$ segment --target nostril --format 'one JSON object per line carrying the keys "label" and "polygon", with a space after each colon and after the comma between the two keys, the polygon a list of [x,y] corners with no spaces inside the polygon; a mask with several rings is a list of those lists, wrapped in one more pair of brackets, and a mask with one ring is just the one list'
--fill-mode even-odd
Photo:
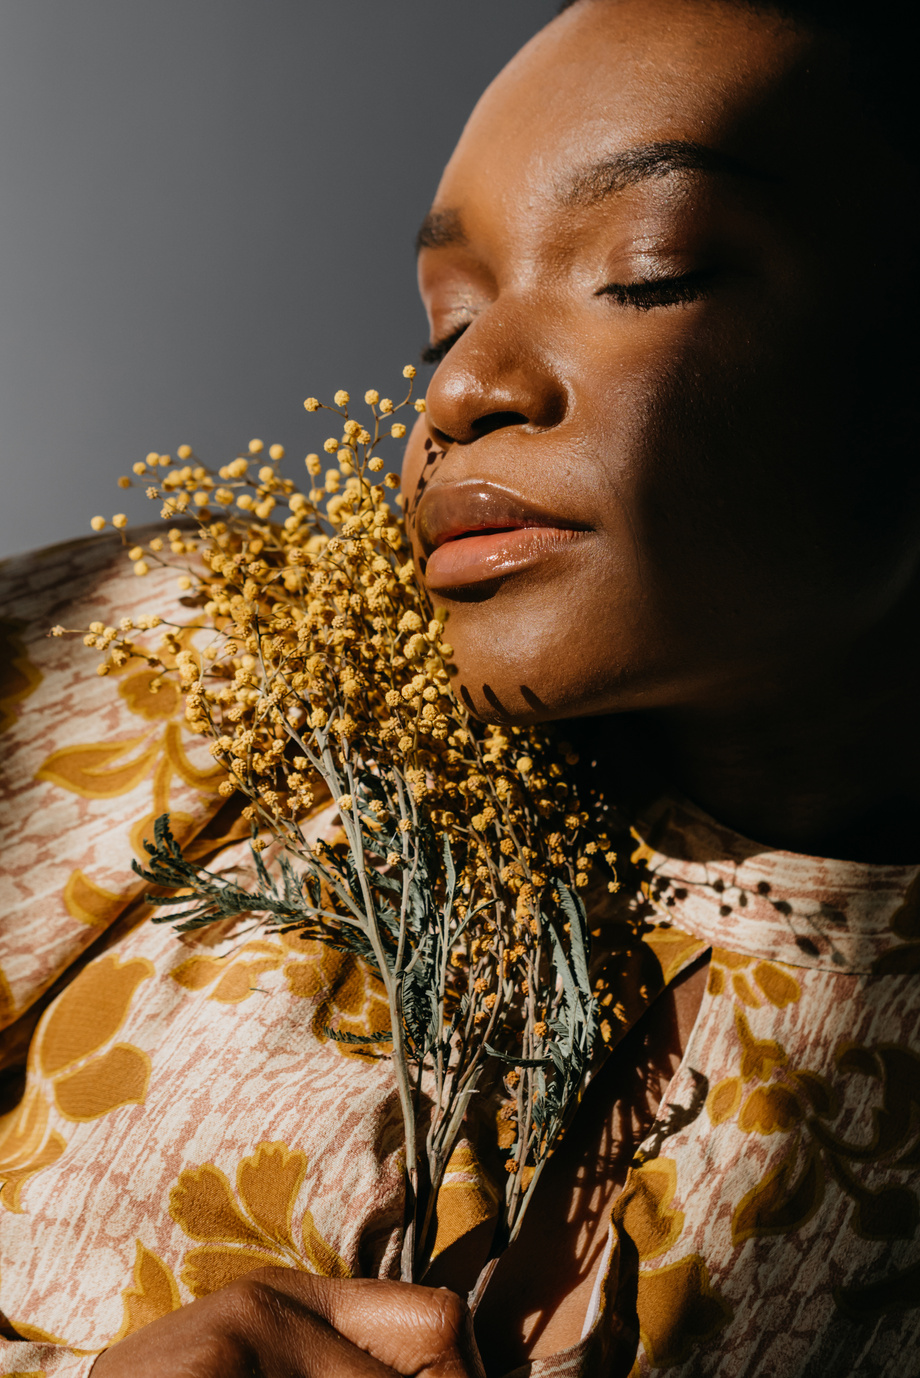
{"label": "nostril", "polygon": [[528,418],[523,414],[511,411],[504,412],[493,412],[479,418],[471,423],[470,428],[474,439],[478,439],[492,432],[508,427],[526,425]]}

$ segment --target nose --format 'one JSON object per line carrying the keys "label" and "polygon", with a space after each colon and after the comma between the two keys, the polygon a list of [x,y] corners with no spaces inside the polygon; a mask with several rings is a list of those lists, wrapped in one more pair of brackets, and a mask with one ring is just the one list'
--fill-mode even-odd
{"label": "nose", "polygon": [[512,426],[540,432],[560,424],[568,408],[567,389],[548,350],[541,345],[541,337],[519,317],[503,311],[499,316],[496,304],[475,319],[438,366],[427,391],[427,419],[433,438],[441,444],[468,444],[493,432]]}

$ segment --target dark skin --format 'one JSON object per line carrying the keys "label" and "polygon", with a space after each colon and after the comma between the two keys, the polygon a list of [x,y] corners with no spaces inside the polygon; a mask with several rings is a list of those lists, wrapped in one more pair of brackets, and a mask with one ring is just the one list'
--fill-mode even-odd
{"label": "dark skin", "polygon": [[[914,846],[920,756],[917,640],[900,630],[915,626],[919,529],[916,463],[895,449],[905,349],[886,284],[910,275],[915,184],[868,123],[846,85],[842,48],[777,19],[716,3],[586,0],[537,37],[484,96],[443,176],[434,207],[464,238],[422,249],[419,278],[436,342],[467,326],[430,381],[427,422],[412,437],[403,485],[414,501],[429,435],[445,453],[425,474],[429,487],[485,478],[586,526],[587,535],[526,572],[458,595],[439,587],[464,688],[480,715],[521,720],[610,713],[638,715],[667,760],[673,781],[720,820],[764,842],[815,853],[897,857],[874,833],[871,817],[895,799],[914,808],[906,845]],[[570,194],[573,175],[615,154],[672,140],[702,144],[729,170],[662,170],[597,200]],[[652,280],[642,306],[623,303],[609,289]]]}
{"label": "dark skin", "polygon": [[[653,787],[647,763],[664,761],[666,778],[725,823],[767,844],[852,859],[915,861],[920,810],[920,657],[912,631],[919,592],[920,492],[905,450],[897,303],[890,290],[912,266],[915,184],[850,90],[838,40],[715,0],[582,0],[529,43],[482,98],[445,172],[419,263],[434,342],[457,336],[435,373],[407,452],[404,488],[412,524],[426,488],[486,480],[560,516],[575,533],[526,566],[456,589],[431,576],[433,602],[446,607],[461,689],[479,716],[509,721],[596,716],[591,742],[636,798]],[[475,1375],[479,1370],[461,1303],[488,1241],[472,1237],[436,1265],[447,1291],[319,1280],[295,1274],[255,1276],[187,1307],[107,1351],[93,1369],[102,1378],[152,1373],[201,1378],[253,1370],[310,1378],[378,1373]],[[688,1041],[706,982],[703,966],[655,1003],[597,1080],[543,1179],[522,1239],[499,1266],[477,1320],[477,1337],[490,1375],[577,1341],[600,1260],[609,1206]],[[626,778],[623,728],[644,768]]]}

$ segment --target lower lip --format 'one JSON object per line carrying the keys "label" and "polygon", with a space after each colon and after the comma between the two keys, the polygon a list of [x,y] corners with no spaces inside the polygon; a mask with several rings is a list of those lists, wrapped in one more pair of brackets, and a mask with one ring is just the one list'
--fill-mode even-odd
{"label": "lower lip", "polygon": [[424,576],[426,585],[433,590],[457,588],[485,582],[530,568],[548,556],[568,547],[588,534],[582,530],[547,527],[526,527],[518,529],[465,537],[449,541],[437,548],[428,559]]}

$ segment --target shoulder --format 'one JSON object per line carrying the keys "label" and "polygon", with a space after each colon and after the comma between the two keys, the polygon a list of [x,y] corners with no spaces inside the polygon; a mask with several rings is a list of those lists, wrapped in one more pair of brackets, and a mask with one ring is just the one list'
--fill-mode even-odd
{"label": "shoulder", "polygon": [[79,634],[96,622],[108,627],[154,613],[175,626],[194,625],[195,610],[183,604],[174,568],[160,567],[151,559],[147,576],[138,579],[127,550],[164,533],[161,526],[131,531],[126,547],[119,535],[78,540],[12,558],[0,564],[0,845],[3,865],[0,883],[0,1022],[7,1024],[25,1009],[124,911],[141,886],[131,870],[132,857],[141,856],[156,813],[169,811],[189,838],[216,812],[220,774],[201,739],[186,734],[180,696],[171,686],[151,693],[149,667],[136,659],[112,676],[98,675],[99,654],[84,646],[81,635],[51,636],[55,625]]}

